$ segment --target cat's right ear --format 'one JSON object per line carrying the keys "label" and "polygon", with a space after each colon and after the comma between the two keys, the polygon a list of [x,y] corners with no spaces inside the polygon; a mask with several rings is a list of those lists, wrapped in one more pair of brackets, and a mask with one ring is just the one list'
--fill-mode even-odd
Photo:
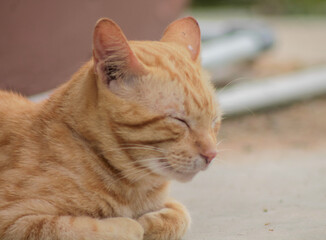
{"label": "cat's right ear", "polygon": [[120,78],[123,78],[126,74],[131,75],[138,75],[145,74],[146,72],[144,67],[139,61],[131,49],[125,36],[120,28],[116,23],[111,20],[106,18],[101,18],[97,23],[94,30],[93,39],[93,53],[94,67],[95,73],[99,75],[102,79],[108,83],[113,80],[116,80]]}
{"label": "cat's right ear", "polygon": [[187,48],[190,53],[193,60],[196,61],[198,58],[200,51],[201,39],[201,35],[199,26],[197,20],[192,17],[186,17],[177,20],[171,23],[166,29],[161,40],[161,41],[166,42],[174,42],[179,44],[182,45]]}

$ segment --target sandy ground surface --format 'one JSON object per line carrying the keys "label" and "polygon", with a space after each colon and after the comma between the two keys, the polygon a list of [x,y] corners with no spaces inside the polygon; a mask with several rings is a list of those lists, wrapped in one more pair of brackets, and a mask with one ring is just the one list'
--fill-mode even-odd
{"label": "sandy ground surface", "polygon": [[[317,99],[304,101],[288,106],[231,119],[225,119],[219,136],[222,141],[219,147],[221,151],[219,157],[212,165],[208,171],[199,174],[192,182],[185,184],[174,183],[172,187],[172,194],[189,208],[193,219],[192,228],[184,239],[191,240],[245,240],[266,239],[289,240],[326,240],[326,96]],[[291,20],[269,20],[277,35],[279,44],[259,60],[249,75],[260,77],[275,75],[311,66],[326,64],[326,40],[325,19]]]}
{"label": "sandy ground surface", "polygon": [[308,154],[304,152],[289,152],[278,159],[276,163],[272,151],[260,156],[260,161],[234,164],[230,163],[221,165],[215,164],[206,172],[197,177],[191,184],[183,185],[175,184],[172,193],[189,208],[193,220],[191,229],[184,239],[193,240],[255,240],[266,239],[289,240],[325,240],[326,234],[326,163],[325,158],[326,150],[322,153]]}

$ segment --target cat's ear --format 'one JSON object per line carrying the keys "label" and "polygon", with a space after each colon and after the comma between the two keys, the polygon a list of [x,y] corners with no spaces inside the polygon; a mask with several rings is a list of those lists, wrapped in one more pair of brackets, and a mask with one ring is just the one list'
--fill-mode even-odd
{"label": "cat's ear", "polygon": [[161,40],[161,41],[168,42],[174,42],[183,45],[190,51],[192,59],[195,60],[198,58],[200,51],[200,42],[201,38],[200,29],[197,21],[192,17],[187,17],[180,19],[173,22],[167,27],[165,31]]}
{"label": "cat's ear", "polygon": [[94,69],[97,74],[102,78],[109,83],[111,80],[115,80],[122,77],[127,74],[130,75],[138,75],[145,74],[145,70],[144,66],[140,63],[136,56],[130,47],[126,38],[119,26],[114,22],[110,19],[102,18],[97,23],[94,30],[93,39],[93,51]]}

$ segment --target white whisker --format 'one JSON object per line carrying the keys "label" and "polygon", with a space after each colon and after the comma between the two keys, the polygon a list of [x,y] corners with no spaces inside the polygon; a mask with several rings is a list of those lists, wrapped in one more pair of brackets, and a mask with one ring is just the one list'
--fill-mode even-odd
{"label": "white whisker", "polygon": [[127,163],[122,165],[124,167],[135,166],[136,163],[149,163],[155,160],[159,160],[163,159],[162,160],[166,158],[162,156],[163,157],[159,157],[144,159],[138,160],[130,162]]}
{"label": "white whisker", "polygon": [[[140,176],[141,177],[139,177],[135,179],[134,179],[133,183],[134,183],[147,176],[152,173],[150,172],[149,172],[145,174]],[[174,166],[171,164],[169,165],[160,167],[159,170],[163,170],[172,167],[170,166]]]}
{"label": "white whisker", "polygon": [[138,147],[134,146],[136,147],[125,147],[115,148],[111,148],[107,150],[104,151],[106,152],[110,152],[119,151],[127,149],[142,150],[150,150],[160,152],[162,153],[163,151],[156,149],[152,148]]}

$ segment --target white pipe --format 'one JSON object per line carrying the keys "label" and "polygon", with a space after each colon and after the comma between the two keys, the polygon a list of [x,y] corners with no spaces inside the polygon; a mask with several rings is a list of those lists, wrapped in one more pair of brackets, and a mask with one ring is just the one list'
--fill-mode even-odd
{"label": "white pipe", "polygon": [[201,54],[203,67],[207,70],[212,74],[213,78],[219,76],[219,72],[222,71],[225,66],[228,66],[245,60],[252,59],[260,53],[262,49],[262,41],[257,35],[250,32],[238,32],[229,37],[225,37],[220,39],[213,40],[204,44],[203,45]]}
{"label": "white pipe", "polygon": [[213,77],[213,82],[218,82],[219,80],[227,78],[230,74],[230,70],[244,62],[255,58],[265,50],[271,47],[275,41],[273,32],[270,28],[261,22],[244,20],[240,21],[228,21],[224,22],[212,21],[199,21],[202,31],[202,37],[210,40],[208,41],[203,41],[202,50],[201,54],[203,67],[209,71]]}
{"label": "white pipe", "polygon": [[255,81],[238,84],[228,88],[223,89],[217,92],[216,96],[220,103],[222,110],[225,115],[234,115],[241,114],[269,107],[287,103],[298,100],[308,98],[315,97],[326,93],[326,67],[325,67],[306,70],[279,77],[270,78],[259,81]]}
{"label": "white pipe", "polygon": [[54,90],[52,90],[45,92],[41,93],[31,96],[30,96],[27,98],[33,102],[39,102],[48,98],[49,96],[53,91]]}

